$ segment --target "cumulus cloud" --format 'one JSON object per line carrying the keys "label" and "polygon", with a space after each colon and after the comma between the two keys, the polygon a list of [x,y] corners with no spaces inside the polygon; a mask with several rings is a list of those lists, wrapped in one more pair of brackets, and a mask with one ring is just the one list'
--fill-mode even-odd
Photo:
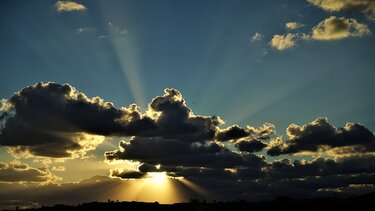
{"label": "cumulus cloud", "polygon": [[312,39],[319,40],[336,40],[345,38],[350,37],[360,37],[367,36],[371,35],[371,31],[365,24],[359,23],[354,19],[349,19],[342,17],[331,16],[321,22],[312,29]]}
{"label": "cumulus cloud", "polygon": [[139,171],[129,171],[122,169],[118,169],[118,168],[116,169],[111,169],[110,172],[110,177],[114,178],[131,179],[136,179],[145,178],[147,174],[148,173],[146,173]]}
{"label": "cumulus cloud", "polygon": [[260,33],[258,32],[257,32],[252,36],[251,41],[252,42],[256,42],[262,40],[264,36]]}
{"label": "cumulus cloud", "polygon": [[293,124],[286,129],[288,139],[284,143],[280,138],[271,143],[267,153],[270,155],[275,156],[283,154],[290,154],[304,152],[316,152],[330,150],[334,150],[338,154],[358,153],[375,152],[375,138],[374,133],[359,123],[348,123],[342,128],[336,128],[328,122],[327,118],[321,117],[308,124],[301,126]]}
{"label": "cumulus cloud", "polygon": [[[304,33],[300,32],[288,33],[282,35],[278,34],[275,34],[272,39],[269,43],[270,46],[280,51],[283,51],[290,48],[296,46],[299,41],[306,41],[313,40],[326,41],[337,40],[346,38],[351,37],[360,37],[369,36],[373,34],[366,24],[361,23],[357,22],[357,20],[350,18],[332,16],[322,21],[312,28],[310,33]],[[305,25],[295,22],[288,22],[285,26],[288,31],[297,30]]]}
{"label": "cumulus cloud", "polygon": [[290,33],[282,35],[277,34],[275,35],[274,35],[272,39],[269,43],[271,46],[272,47],[280,51],[283,51],[290,48],[294,47],[296,44],[296,34]]}
{"label": "cumulus cloud", "polygon": [[82,4],[72,1],[57,1],[55,4],[55,6],[58,12],[67,12],[78,11],[82,11],[86,10],[86,7]]}
{"label": "cumulus cloud", "polygon": [[160,164],[162,168],[177,166],[194,167],[232,168],[232,167],[249,165],[248,161],[253,159],[252,155],[240,154],[231,151],[223,145],[214,142],[202,144],[203,143],[189,143],[174,139],[152,138],[147,138],[135,137],[128,143],[124,142],[120,142],[119,150],[110,151],[105,153],[106,160],[117,160],[121,159],[126,160],[134,160],[154,165]]}
{"label": "cumulus cloud", "polygon": [[313,5],[318,7],[326,11],[333,12],[345,11],[356,10],[360,11],[366,15],[370,20],[375,20],[375,2],[372,0],[306,0]]}
{"label": "cumulus cloud", "polygon": [[[14,94],[9,101],[12,104],[13,110],[4,112],[10,116],[2,121],[3,126],[0,136],[0,145],[11,147],[14,152],[22,152],[33,155],[52,157],[74,157],[77,153],[84,155],[88,150],[92,150],[105,139],[100,135],[108,135],[122,132],[124,123],[121,119],[132,119],[140,117],[134,107],[130,108],[115,109],[112,103],[106,102],[97,97],[91,99],[71,86],[67,84],[62,85],[53,83],[39,83],[35,85],[27,87]],[[125,130],[130,131],[135,128],[128,124]]]}
{"label": "cumulus cloud", "polygon": [[267,170],[270,175],[275,178],[291,179],[292,178],[301,178],[319,176],[325,176],[361,174],[364,173],[366,174],[375,172],[375,166],[374,162],[375,158],[373,155],[358,155],[354,156],[337,158],[336,159],[319,157],[311,161],[304,160],[300,161],[298,160],[292,161],[288,159],[279,160],[272,163]]}
{"label": "cumulus cloud", "polygon": [[258,139],[251,139],[249,140],[243,140],[236,142],[235,146],[241,151],[250,152],[250,153],[255,152],[261,151],[262,150],[269,145],[267,145],[267,144],[262,141]]}
{"label": "cumulus cloud", "polygon": [[214,116],[201,116],[193,114],[190,108],[188,108],[181,94],[178,90],[168,88],[164,90],[164,95],[154,98],[149,105],[146,112],[151,118],[155,119],[155,129],[146,134],[142,135],[152,137],[160,136],[165,138],[169,138],[192,142],[199,142],[209,140],[213,138],[218,128],[223,122],[220,117]]}
{"label": "cumulus cloud", "polygon": [[304,26],[303,24],[296,22],[287,22],[285,25],[286,29],[291,30],[296,30]]}
{"label": "cumulus cloud", "polygon": [[18,161],[13,161],[8,163],[0,162],[0,182],[23,182],[44,183],[48,183],[52,182],[53,183],[58,181],[62,179],[53,174],[46,168],[45,167],[41,168],[34,168],[29,166],[29,165],[22,163]]}
{"label": "cumulus cloud", "polygon": [[[181,184],[175,187],[185,187],[183,181],[188,181],[203,190],[216,194],[205,196],[207,200],[236,200],[240,195],[243,199],[252,200],[268,200],[281,195],[302,198],[308,197],[333,196],[352,194],[355,187],[354,193],[374,191],[375,165],[375,155],[359,155],[334,159],[330,158],[319,158],[312,160],[293,161],[289,159],[285,159],[267,163],[254,159],[251,165],[246,167],[227,169],[218,168],[184,167],[176,166],[168,175],[175,177],[183,176],[184,180],[175,179],[172,184]],[[102,201],[109,199],[116,199],[132,201],[136,199],[135,187],[144,187],[146,183],[141,179],[128,179],[141,177],[148,174],[141,172],[130,172],[119,169],[111,172],[111,177],[97,176],[74,183],[53,184],[41,186],[26,186],[17,184],[0,183],[0,198],[4,201],[11,201],[16,199],[20,201],[27,201],[45,205],[49,205],[58,203],[75,204],[93,200]],[[193,189],[185,188],[186,200],[197,194]],[[330,190],[340,190],[340,192],[334,192]]]}
{"label": "cumulus cloud", "polygon": [[128,107],[117,108],[110,102],[106,102],[99,97],[89,98],[84,94],[68,84],[59,84],[51,83],[40,83],[25,88],[13,95],[1,112],[1,122],[0,145],[10,147],[12,152],[20,154],[61,158],[83,156],[88,151],[95,149],[97,145],[104,141],[104,136],[131,136],[136,135],[142,137],[159,137],[176,139],[189,142],[200,142],[212,139],[223,121],[218,117],[214,116],[210,117],[194,115],[186,105],[180,92],[173,89],[166,89],[165,94],[152,100],[145,114],[140,113],[137,106],[133,104]]}
{"label": "cumulus cloud", "polygon": [[238,125],[234,125],[224,129],[220,130],[216,136],[217,140],[222,141],[226,141],[246,137],[250,135],[250,132],[245,129],[238,126]]}
{"label": "cumulus cloud", "polygon": [[[93,140],[92,137],[117,136],[131,137],[119,143],[119,148],[105,152],[105,160],[109,163],[125,160],[136,162],[138,166],[133,169],[119,168],[110,170],[109,177],[100,176],[74,183],[65,183],[55,184],[59,179],[44,168],[36,169],[24,164],[16,163],[0,163],[0,179],[5,178],[0,184],[0,198],[7,200],[19,200],[41,204],[56,203],[79,203],[83,201],[101,200],[111,198],[116,192],[131,191],[134,184],[140,185],[143,179],[152,178],[152,172],[163,172],[172,179],[182,178],[209,192],[215,193],[215,200],[234,200],[240,196],[250,200],[262,200],[281,195],[308,197],[329,194],[331,190],[340,190],[344,195],[355,188],[368,191],[374,185],[375,171],[375,140],[373,132],[358,123],[348,123],[342,128],[337,128],[328,122],[327,118],[319,118],[308,124],[300,126],[293,124],[285,130],[288,138],[285,142],[281,137],[275,137],[275,126],[267,122],[259,127],[233,125],[225,128],[221,128],[224,121],[216,116],[202,116],[194,114],[187,105],[180,92],[174,89],[165,89],[163,95],[154,98],[142,114],[134,104],[127,107],[118,108],[98,97],[90,98],[67,84],[40,83],[23,89],[12,96],[1,111],[1,120],[0,145],[9,147],[15,154],[41,155],[51,157],[68,157],[95,149],[103,140]],[[274,161],[260,153],[265,149],[272,156],[288,154],[308,153],[316,153],[315,159],[299,160],[286,159]],[[23,187],[18,185],[19,180],[23,183],[49,183],[43,187],[30,185]],[[51,170],[58,171],[64,170],[63,166],[54,165]],[[134,200],[134,198],[125,198],[122,200]],[[328,154],[319,154],[322,150]],[[98,196],[97,193],[107,194]],[[8,176],[13,174],[22,176]]]}
{"label": "cumulus cloud", "polygon": [[244,128],[241,127],[237,125],[233,125],[228,127],[227,128],[218,130],[218,131],[215,138],[220,141],[238,140],[246,137],[247,138],[251,138],[268,139],[270,135],[274,133],[275,126],[274,125],[269,123],[265,123],[265,124],[258,128],[249,125]]}

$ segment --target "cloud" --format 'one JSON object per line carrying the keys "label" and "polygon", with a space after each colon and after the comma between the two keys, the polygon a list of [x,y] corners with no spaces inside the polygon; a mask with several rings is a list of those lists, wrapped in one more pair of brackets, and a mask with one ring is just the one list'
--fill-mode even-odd
{"label": "cloud", "polygon": [[188,167],[226,168],[230,168],[238,166],[245,166],[249,165],[249,160],[254,159],[262,159],[257,157],[253,159],[252,155],[244,154],[239,154],[231,151],[221,144],[220,143],[212,142],[203,144],[201,143],[190,143],[174,139],[152,138],[133,137],[129,143],[124,142],[120,142],[119,150],[109,151],[105,153],[106,160],[135,160],[144,163],[155,165],[160,164],[162,168],[181,166]]}
{"label": "cloud", "polygon": [[296,44],[296,35],[292,33],[287,33],[289,34],[280,35],[278,34],[274,35],[272,39],[269,43],[271,46],[272,47],[280,51],[283,51],[290,48],[294,47]]}
{"label": "cloud", "polygon": [[61,172],[66,170],[65,166],[53,166],[52,169],[52,171],[57,171]]}
{"label": "cloud", "polygon": [[84,94],[68,84],[59,84],[51,83],[39,83],[25,88],[13,95],[9,101],[12,105],[13,109],[9,111],[2,111],[3,114],[7,114],[8,117],[2,120],[3,127],[0,136],[0,145],[11,147],[14,152],[40,156],[61,158],[82,156],[88,151],[95,149],[97,145],[104,141],[104,136],[125,134],[128,135],[136,134],[141,130],[147,130],[148,127],[152,127],[152,120],[147,118],[143,118],[138,111],[136,106],[132,105],[128,108],[116,109],[112,103],[106,102],[99,97],[89,98]]}
{"label": "cloud", "polygon": [[327,118],[321,117],[306,125],[300,126],[293,124],[286,129],[288,139],[284,143],[280,138],[271,143],[267,153],[272,156],[275,156],[283,154],[291,154],[303,152],[316,152],[332,150],[337,154],[360,153],[371,152],[375,152],[375,136],[369,129],[358,123],[346,123],[345,127],[341,128],[336,128],[328,122]]}
{"label": "cloud", "polygon": [[266,146],[267,148],[267,144],[260,140],[256,139],[251,139],[249,140],[242,140],[238,142],[237,141],[235,145],[240,151],[251,152],[249,153],[257,152],[263,150]]}
{"label": "cloud", "polygon": [[62,179],[53,174],[44,167],[42,168],[33,168],[26,164],[22,163],[18,161],[13,161],[8,163],[0,162],[0,183],[3,182],[23,182],[44,183],[48,183],[52,182],[53,183],[61,180]]}
{"label": "cloud", "polygon": [[300,178],[318,176],[326,176],[360,174],[375,173],[375,167],[374,163],[375,157],[372,155],[357,155],[355,156],[336,158],[337,159],[319,157],[311,161],[302,160],[302,161],[297,160],[293,161],[289,159],[285,159],[276,161],[272,163],[268,170],[269,174],[273,176],[271,177],[285,179]]}
{"label": "cloud", "polygon": [[224,123],[219,117],[215,116],[210,117],[194,115],[186,105],[181,93],[174,89],[165,89],[165,94],[152,100],[146,112],[142,114],[138,111],[138,107],[134,103],[128,107],[117,108],[110,102],[106,102],[99,97],[89,98],[84,94],[68,84],[58,84],[50,82],[48,83],[39,83],[25,88],[13,95],[8,103],[11,110],[1,110],[1,124],[0,145],[10,147],[12,152],[19,154],[60,158],[81,157],[104,141],[104,136],[132,136],[136,135],[142,137],[162,137],[166,139],[175,139],[188,142],[201,142],[213,139],[219,126]]}
{"label": "cloud", "polygon": [[10,110],[13,109],[13,105],[6,99],[1,99],[0,102],[0,112],[5,112]]}
{"label": "cloud", "polygon": [[[284,51],[297,45],[297,42],[302,41],[318,40],[320,41],[324,40],[325,41],[337,40],[346,38],[351,37],[361,37],[373,35],[367,25],[358,22],[354,19],[341,17],[332,16],[322,21],[312,28],[311,33],[303,33],[299,32],[293,33],[288,33],[281,35],[275,34],[272,39],[269,43],[270,46],[280,51]],[[285,25],[287,30],[297,30],[305,25],[295,22],[289,22]]]}
{"label": "cloud", "polygon": [[220,130],[216,136],[216,139],[220,141],[226,141],[246,137],[250,135],[250,132],[245,129],[240,127],[237,125],[233,125],[225,129]]}
{"label": "cloud", "polygon": [[303,24],[296,22],[287,22],[285,25],[286,29],[289,30],[296,30],[304,26]]}
{"label": "cloud", "polygon": [[[214,200],[236,200],[239,196],[248,200],[264,200],[281,195],[307,197],[327,196],[337,189],[343,194],[369,190],[374,185],[375,171],[375,144],[374,133],[359,123],[348,123],[342,128],[337,128],[328,122],[327,118],[319,118],[308,124],[300,126],[293,124],[286,129],[287,140],[283,141],[282,137],[275,137],[275,126],[269,122],[257,127],[251,126],[241,127],[237,125],[221,128],[224,121],[218,116],[201,116],[193,113],[178,90],[174,89],[165,89],[163,94],[152,99],[145,112],[140,112],[135,104],[120,108],[98,97],[90,98],[67,84],[39,83],[21,90],[5,101],[8,106],[1,111],[1,120],[0,145],[8,147],[13,154],[28,153],[29,156],[41,155],[47,157],[73,157],[95,149],[104,139],[94,140],[98,136],[103,138],[108,136],[131,137],[120,142],[118,148],[105,152],[106,163],[111,164],[122,160],[137,162],[131,170],[120,167],[110,170],[109,177],[99,176],[73,183],[61,183],[57,177],[44,168],[37,169],[21,163],[0,163],[0,178],[6,178],[0,184],[0,199],[8,201],[16,200],[41,204],[70,203],[80,203],[84,201],[103,200],[119,196],[124,200],[135,200],[128,195],[138,187],[145,186],[144,179],[152,179],[153,172],[164,172],[176,184],[182,178],[201,190],[206,190]],[[295,155],[306,152],[305,160],[292,159],[274,160],[261,154],[264,149],[272,156],[288,154]],[[52,171],[64,170],[63,166],[53,165]],[[193,191],[188,193],[188,199],[193,197]],[[189,187],[180,183],[180,187]],[[8,176],[12,174],[21,176]]]}
{"label": "cloud", "polygon": [[306,0],[313,5],[318,7],[326,11],[332,12],[347,11],[356,10],[360,11],[365,14],[367,18],[371,20],[375,20],[375,2],[372,0]]}
{"label": "cloud", "polygon": [[58,12],[64,12],[81,11],[85,11],[86,9],[86,7],[82,4],[77,3],[72,1],[57,1],[55,4],[55,6]]}
{"label": "cloud", "polygon": [[264,36],[260,33],[258,32],[257,32],[252,36],[251,41],[252,42],[256,42],[262,40]]}
{"label": "cloud", "polygon": [[164,95],[154,98],[149,105],[146,114],[155,120],[156,129],[142,136],[154,137],[159,136],[169,139],[176,139],[191,142],[200,142],[212,139],[219,127],[223,122],[220,117],[214,116],[204,116],[194,115],[190,108],[188,108],[181,94],[178,90],[168,88],[164,90]]}
{"label": "cloud", "polygon": [[342,17],[331,16],[321,22],[312,29],[312,39],[317,40],[336,40],[345,38],[350,37],[360,37],[367,36],[371,35],[371,31],[365,24],[359,23],[354,19],[349,19]]}
{"label": "cloud", "polygon": [[[170,176],[184,176],[184,181],[174,180],[172,184],[181,184],[177,187],[185,187],[185,198],[179,200],[187,200],[195,196],[196,192],[186,187],[183,182],[187,181],[211,194],[204,197],[208,200],[237,200],[240,195],[242,199],[251,200],[268,200],[281,195],[295,197],[343,196],[355,193],[365,193],[374,190],[375,166],[375,155],[359,155],[334,159],[328,158],[319,158],[312,160],[293,161],[289,159],[285,159],[267,163],[254,159],[250,166],[231,169],[175,166]],[[10,202],[16,199],[20,202],[26,201],[44,205],[61,204],[75,204],[90,201],[105,201],[109,199],[116,199],[132,201],[136,199],[138,194],[137,188],[147,185],[143,179],[128,179],[124,180],[118,177],[135,178],[145,174],[144,172],[132,172],[127,175],[120,169],[111,173],[115,177],[97,176],[77,182],[56,184],[52,183],[43,186],[21,185],[17,183],[0,183],[0,197],[3,202]],[[153,200],[164,193],[159,189],[154,192],[147,192],[154,196]],[[340,192],[334,192],[330,190],[340,190]]]}
{"label": "cloud", "polygon": [[14,184],[0,183],[0,209],[8,208],[14,210],[17,206],[34,204],[36,206],[40,205],[51,206],[58,204],[73,205],[96,201],[101,202],[107,202],[107,200],[133,201],[137,200],[151,202],[157,201],[163,203],[186,202],[190,200],[189,196],[196,198],[202,196],[189,189],[177,180],[165,179],[166,186],[155,190],[155,184],[146,180],[135,180],[133,179],[125,180],[118,178],[113,178],[106,176],[98,176],[93,177],[76,182],[70,182],[58,184],[38,185],[25,185],[16,183]]}
{"label": "cloud", "polygon": [[143,172],[137,171],[127,171],[123,169],[111,169],[110,172],[110,177],[114,178],[131,179],[136,179],[145,178],[147,175],[148,174]]}
{"label": "cloud", "polygon": [[77,34],[86,33],[84,32],[94,31],[95,29],[94,28],[86,27],[79,27],[81,28],[77,28],[76,31]]}
{"label": "cloud", "polygon": [[215,138],[220,141],[238,140],[244,138],[251,138],[268,139],[270,135],[274,133],[275,126],[274,125],[269,123],[265,123],[265,124],[258,128],[253,127],[249,125],[245,128],[241,128],[241,127],[237,125],[233,125],[228,127],[227,128],[218,130],[218,131]]}
{"label": "cloud", "polygon": [[251,125],[246,126],[247,130],[248,131],[249,131],[251,137],[260,139],[265,140],[265,139],[269,139],[270,135],[274,134],[275,132],[275,125],[274,125],[270,123],[265,123],[260,127],[258,128],[250,126]]}

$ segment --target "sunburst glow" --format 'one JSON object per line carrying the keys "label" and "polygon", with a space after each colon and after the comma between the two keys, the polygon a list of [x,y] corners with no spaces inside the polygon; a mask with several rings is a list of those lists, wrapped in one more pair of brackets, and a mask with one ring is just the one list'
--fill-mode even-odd
{"label": "sunburst glow", "polygon": [[168,175],[167,177],[166,172],[152,172],[148,173],[151,178],[149,180],[154,184],[152,185],[159,186],[164,186],[168,179]]}

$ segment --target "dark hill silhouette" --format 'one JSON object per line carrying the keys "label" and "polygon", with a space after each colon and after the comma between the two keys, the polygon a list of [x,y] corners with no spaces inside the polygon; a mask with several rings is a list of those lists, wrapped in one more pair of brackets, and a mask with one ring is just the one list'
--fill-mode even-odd
{"label": "dark hill silhouette", "polygon": [[43,207],[25,210],[32,211],[91,211],[95,210],[116,211],[156,211],[160,210],[175,211],[181,210],[182,211],[212,211],[231,210],[235,211],[250,210],[254,211],[259,210],[263,211],[266,210],[300,210],[304,211],[317,210],[333,210],[337,211],[342,210],[349,210],[353,209],[358,210],[372,210],[375,204],[375,192],[355,197],[339,198],[325,198],[303,199],[295,199],[288,197],[279,197],[271,201],[255,202],[248,202],[243,200],[228,202],[212,202],[200,201],[196,199],[192,199],[189,203],[163,204],[159,204],[158,202],[151,203],[141,202],[122,202],[116,201],[84,203],[76,206],[68,205],[57,205],[50,207],[43,206]]}

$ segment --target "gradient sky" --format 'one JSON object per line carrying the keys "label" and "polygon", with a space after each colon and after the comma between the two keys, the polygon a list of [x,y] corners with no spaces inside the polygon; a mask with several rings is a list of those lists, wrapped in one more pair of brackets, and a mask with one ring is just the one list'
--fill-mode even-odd
{"label": "gradient sky", "polygon": [[[305,125],[320,117],[327,117],[330,124],[343,128],[347,122],[361,123],[370,131],[375,131],[375,59],[375,4],[326,7],[318,1],[269,0],[263,1],[228,0],[202,1],[163,0],[157,1],[147,0],[127,1],[111,0],[75,1],[74,7],[59,8],[59,2],[53,0],[17,1],[0,1],[0,99],[10,99],[14,93],[38,82],[68,83],[91,98],[97,96],[106,101],[113,102],[118,109],[135,102],[143,113],[154,97],[163,95],[164,88],[173,88],[180,91],[188,106],[196,115],[219,116],[227,122],[219,128],[223,129],[234,124],[244,127],[248,125],[259,127],[268,122],[276,126],[271,138],[282,136],[287,141],[286,130],[290,124]],[[103,152],[116,150],[120,139],[128,141],[129,137],[108,136],[104,142],[88,153],[88,159],[69,159],[63,162],[44,163],[31,158],[20,157],[16,160],[36,168],[45,167],[62,179],[59,183],[76,182],[98,175],[108,176],[109,169],[129,164],[110,165],[104,162]],[[10,156],[4,143],[0,150],[0,162],[14,162],[15,156]],[[288,156],[272,157],[263,152],[268,162]],[[51,171],[58,166],[65,166],[65,171]],[[24,200],[20,195],[15,194],[13,200]],[[285,26],[289,22],[294,22],[294,28]],[[319,25],[327,31],[318,33]],[[234,144],[225,143],[231,149],[235,149]],[[62,6],[74,2],[60,2]],[[317,157],[301,156],[310,160]],[[135,200],[123,196],[122,200]],[[40,203],[53,203],[42,199]],[[104,198],[91,198],[97,201]],[[154,200],[151,195],[147,200]]]}

